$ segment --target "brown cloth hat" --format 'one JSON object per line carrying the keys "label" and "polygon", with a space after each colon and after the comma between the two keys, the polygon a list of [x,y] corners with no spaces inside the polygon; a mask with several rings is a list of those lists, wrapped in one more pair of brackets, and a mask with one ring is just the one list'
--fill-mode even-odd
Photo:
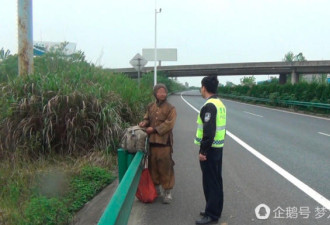
{"label": "brown cloth hat", "polygon": [[156,94],[157,92],[160,88],[164,88],[166,92],[167,93],[168,93],[168,89],[167,88],[164,84],[160,83],[159,83],[155,85],[153,89],[153,93],[156,98]]}

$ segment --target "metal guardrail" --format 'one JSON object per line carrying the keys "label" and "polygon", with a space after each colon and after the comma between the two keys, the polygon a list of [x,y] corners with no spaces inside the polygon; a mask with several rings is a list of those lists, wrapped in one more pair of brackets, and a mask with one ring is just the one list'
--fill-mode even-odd
{"label": "metal guardrail", "polygon": [[124,176],[132,161],[135,155],[135,154],[130,153],[124,149],[118,149],[117,154],[118,152],[118,175],[119,183],[120,183]]}
{"label": "metal guardrail", "polygon": [[141,163],[144,156],[144,151],[139,151],[135,154],[131,154],[126,151],[122,149],[118,149],[119,180],[120,181],[119,185],[116,190],[104,212],[97,225],[123,225],[127,224],[132,207],[135,195],[142,171],[143,167]]}
{"label": "metal guardrail", "polygon": [[319,108],[326,109],[330,109],[330,104],[320,103],[308,102],[304,102],[288,100],[284,100],[272,99],[274,100],[263,98],[259,98],[247,96],[239,96],[228,94],[219,94],[219,96],[223,97],[227,97],[237,99],[247,100],[254,101],[264,102],[269,103],[273,103],[285,105],[301,106],[308,107]]}

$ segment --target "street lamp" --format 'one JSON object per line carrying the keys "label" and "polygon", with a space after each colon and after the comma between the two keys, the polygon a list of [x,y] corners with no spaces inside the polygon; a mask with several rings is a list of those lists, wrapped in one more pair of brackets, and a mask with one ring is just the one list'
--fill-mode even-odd
{"label": "street lamp", "polygon": [[157,83],[157,14],[160,13],[161,13],[161,7],[158,11],[157,8],[155,8],[155,39],[154,56],[154,87]]}

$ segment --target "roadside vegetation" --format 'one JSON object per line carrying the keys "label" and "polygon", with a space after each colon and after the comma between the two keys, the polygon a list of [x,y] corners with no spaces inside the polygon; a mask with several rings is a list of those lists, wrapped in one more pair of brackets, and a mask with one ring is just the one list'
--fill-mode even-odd
{"label": "roadside vegetation", "polygon": [[247,101],[253,103],[259,103],[266,104],[272,106],[276,106],[285,107],[289,108],[293,110],[301,110],[307,112],[326,114],[330,114],[330,109],[324,109],[311,106],[305,107],[297,105],[295,106],[283,103],[286,101],[293,101],[309,103],[317,103],[330,104],[330,85],[326,83],[313,82],[309,83],[302,81],[296,84],[287,83],[283,85],[279,83],[277,78],[275,78],[270,81],[258,84],[252,81],[250,76],[250,79],[241,80],[241,84],[236,86],[230,85],[223,86],[218,88],[219,95],[227,98],[238,99],[243,101]]}
{"label": "roadside vegetation", "polygon": [[[329,115],[330,109],[315,107],[318,103],[323,104],[330,104],[330,84],[326,82],[327,74],[321,74],[318,78],[314,75],[310,83],[301,78],[297,84],[291,84],[291,74],[287,74],[287,84],[279,84],[279,78],[271,78],[270,80],[257,84],[254,76],[249,76],[241,78],[240,85],[235,85],[231,82],[227,82],[225,86],[219,86],[218,91],[219,95],[223,97],[254,103],[267,104],[265,105],[290,108],[292,110],[298,110],[310,113],[319,113]],[[306,59],[302,52],[295,54],[290,51],[281,60],[287,62],[302,61],[306,61]],[[307,103],[315,103],[314,107]],[[289,102],[294,104],[289,104]]]}
{"label": "roadside vegetation", "polygon": [[[143,75],[139,89],[137,82],[122,74],[112,74],[86,61],[84,53],[80,52],[69,56],[63,54],[63,49],[59,48],[34,59],[35,71],[33,75],[17,77],[17,55],[12,55],[7,51],[2,50],[0,56],[0,177],[0,224],[9,224],[18,225],[29,224],[33,225],[44,224],[69,224],[75,213],[87,202],[101,190],[115,179],[115,171],[117,166],[116,153],[121,135],[125,127],[139,122],[143,116],[147,104],[153,100],[152,90],[153,82],[152,74]],[[163,76],[159,76],[159,82],[164,82],[168,86],[170,91],[183,90],[183,86]]]}

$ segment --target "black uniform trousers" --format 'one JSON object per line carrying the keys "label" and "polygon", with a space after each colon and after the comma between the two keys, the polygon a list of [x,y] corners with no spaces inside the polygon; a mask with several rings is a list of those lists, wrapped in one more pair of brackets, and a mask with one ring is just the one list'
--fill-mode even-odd
{"label": "black uniform trousers", "polygon": [[200,161],[200,164],[202,172],[203,187],[206,203],[205,210],[205,214],[212,218],[212,219],[217,220],[221,217],[223,206],[223,193],[222,170],[222,164],[223,148],[212,148],[207,151],[207,156],[206,154],[207,160],[205,161]]}

